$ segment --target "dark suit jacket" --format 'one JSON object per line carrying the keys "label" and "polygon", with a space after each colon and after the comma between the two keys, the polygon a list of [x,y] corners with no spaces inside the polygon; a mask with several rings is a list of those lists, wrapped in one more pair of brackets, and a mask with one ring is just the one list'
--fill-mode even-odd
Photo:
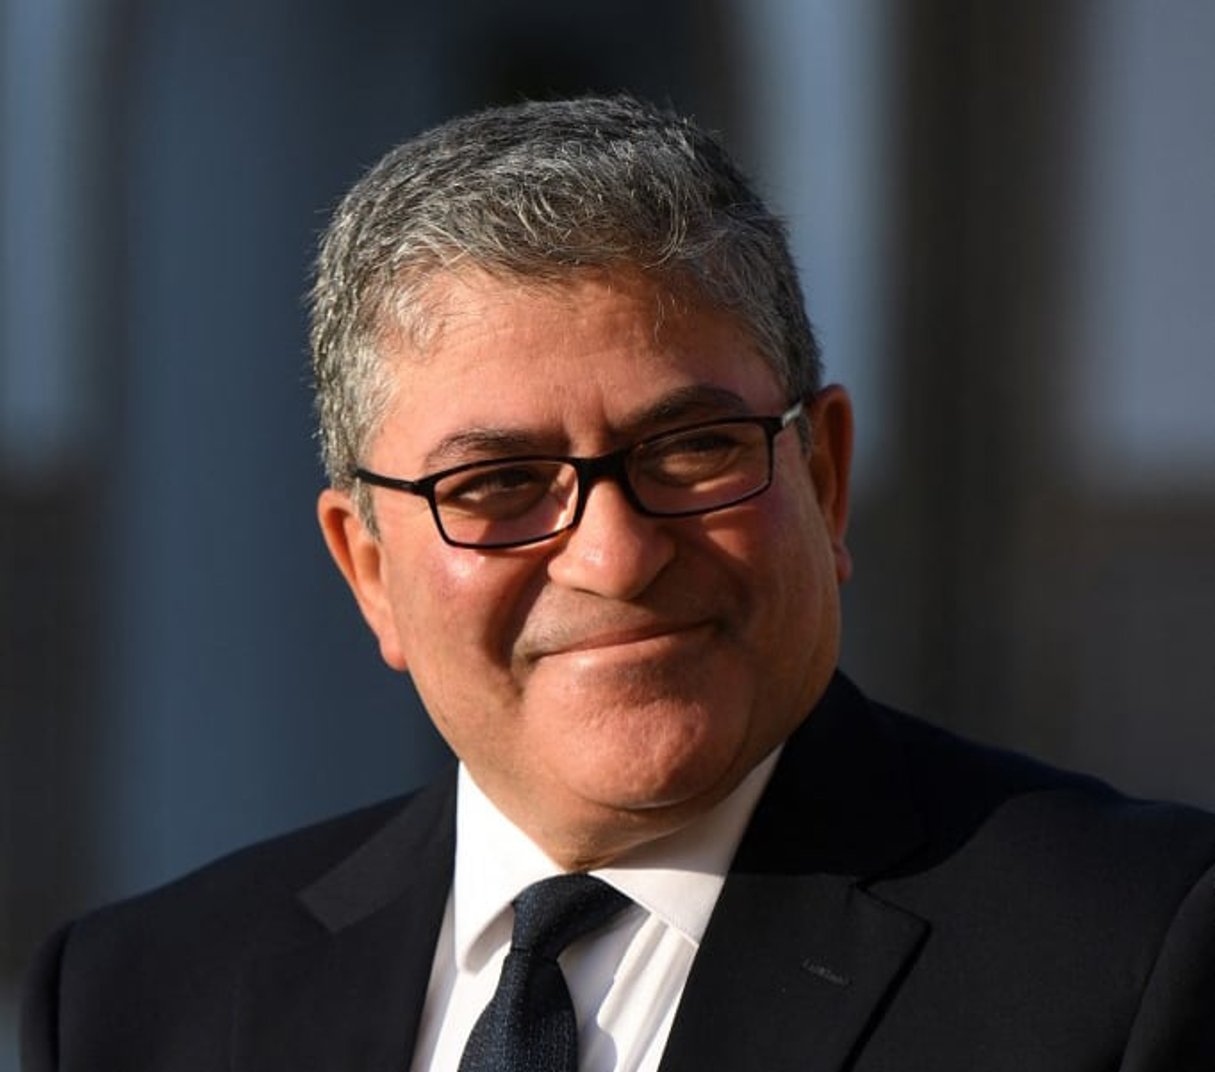
{"label": "dark suit jacket", "polygon": [[[868,701],[839,677],[789,743],[744,838],[693,967],[666,1050],[662,1072],[735,1070],[823,1072],[1213,1072],[1215,1058],[1215,818],[1191,810],[1128,800],[1099,783],[977,747]],[[243,851],[162,890],[101,911],[65,929],[48,945],[30,980],[23,1050],[25,1072],[310,1072],[403,1072],[407,1069],[453,865],[454,779],[450,775],[413,796]]]}

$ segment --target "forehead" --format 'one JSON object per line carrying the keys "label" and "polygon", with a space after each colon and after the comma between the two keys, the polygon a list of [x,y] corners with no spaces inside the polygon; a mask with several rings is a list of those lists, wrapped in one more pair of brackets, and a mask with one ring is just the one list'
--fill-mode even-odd
{"label": "forehead", "polygon": [[633,426],[645,415],[663,411],[662,398],[675,395],[687,401],[690,419],[719,410],[771,411],[785,402],[777,379],[739,317],[698,300],[685,288],[676,288],[636,272],[587,272],[552,281],[502,280],[483,273],[448,273],[435,280],[426,297],[426,330],[406,339],[403,332],[388,340],[385,351],[394,373],[394,400],[384,427],[384,438],[429,450],[436,441],[471,428],[500,429],[582,442],[647,431]]}
{"label": "forehead", "polygon": [[674,330],[709,329],[729,323],[731,329],[746,334],[744,322],[714,304],[690,282],[677,275],[655,275],[633,268],[588,267],[541,277],[502,275],[478,268],[438,272],[417,296],[414,336],[409,340],[414,360],[451,352],[470,332],[483,327],[518,332],[539,331],[545,342],[559,343],[558,328],[583,328],[599,314],[612,314],[616,330],[624,328],[658,339]]}

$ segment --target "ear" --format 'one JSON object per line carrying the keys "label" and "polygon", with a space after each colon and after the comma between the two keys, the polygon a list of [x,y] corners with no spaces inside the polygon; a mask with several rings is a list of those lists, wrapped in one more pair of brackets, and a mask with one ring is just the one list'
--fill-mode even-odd
{"label": "ear", "polygon": [[842,583],[851,576],[852,560],[845,543],[849,503],[849,481],[853,442],[853,419],[851,403],[846,391],[838,385],[828,385],[816,394],[808,410],[812,433],[809,461],[810,470],[835,559],[837,579]]}
{"label": "ear", "polygon": [[407,662],[397,627],[385,574],[386,565],[381,542],[367,529],[349,493],[326,487],[320,494],[317,505],[318,519],[327,547],[339,570],[350,587],[364,618],[378,639],[382,657],[389,666],[398,671],[407,670]]}

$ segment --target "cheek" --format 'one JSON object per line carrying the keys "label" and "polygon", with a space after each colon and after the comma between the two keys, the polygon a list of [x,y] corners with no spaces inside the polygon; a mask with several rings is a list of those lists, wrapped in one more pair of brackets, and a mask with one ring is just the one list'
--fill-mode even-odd
{"label": "cheek", "polygon": [[407,639],[411,664],[416,677],[436,672],[446,676],[468,673],[481,674],[508,667],[513,634],[531,573],[525,561],[452,547],[443,544],[416,556],[394,578],[398,627]]}
{"label": "cheek", "polygon": [[768,616],[800,601],[807,593],[807,585],[821,570],[819,549],[821,521],[804,494],[788,494],[786,488],[773,488],[771,492],[733,514],[708,515],[704,529],[705,548],[726,572],[735,575],[736,582],[754,603],[756,613]]}
{"label": "cheek", "polygon": [[750,589],[758,602],[755,609],[761,635],[759,639],[771,657],[798,660],[824,640],[837,613],[838,595],[834,560],[828,535],[812,489],[798,482],[772,490],[785,493],[772,496],[766,512],[756,521],[747,550],[741,553],[750,567]]}

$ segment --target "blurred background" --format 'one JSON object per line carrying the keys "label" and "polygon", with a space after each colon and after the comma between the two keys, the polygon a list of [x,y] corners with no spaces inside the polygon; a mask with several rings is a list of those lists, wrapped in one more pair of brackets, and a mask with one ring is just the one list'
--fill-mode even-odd
{"label": "blurred background", "polygon": [[449,4],[372,0],[0,0],[0,1071],[12,1069],[16,985],[36,942],[65,915],[154,884],[247,842],[418,784],[443,755],[405,680],[386,670],[324,552],[312,511],[321,478],[311,431],[303,304],[314,240],[337,196],[390,145],[458,111],[527,96],[625,89],[690,112],[720,132],[789,223],[831,377],[851,386],[861,424],[844,663],[870,693],[971,735],[1095,772],[1135,792],[1215,805],[1215,87],[1215,6],[1202,0],[611,0],[468,0]]}

